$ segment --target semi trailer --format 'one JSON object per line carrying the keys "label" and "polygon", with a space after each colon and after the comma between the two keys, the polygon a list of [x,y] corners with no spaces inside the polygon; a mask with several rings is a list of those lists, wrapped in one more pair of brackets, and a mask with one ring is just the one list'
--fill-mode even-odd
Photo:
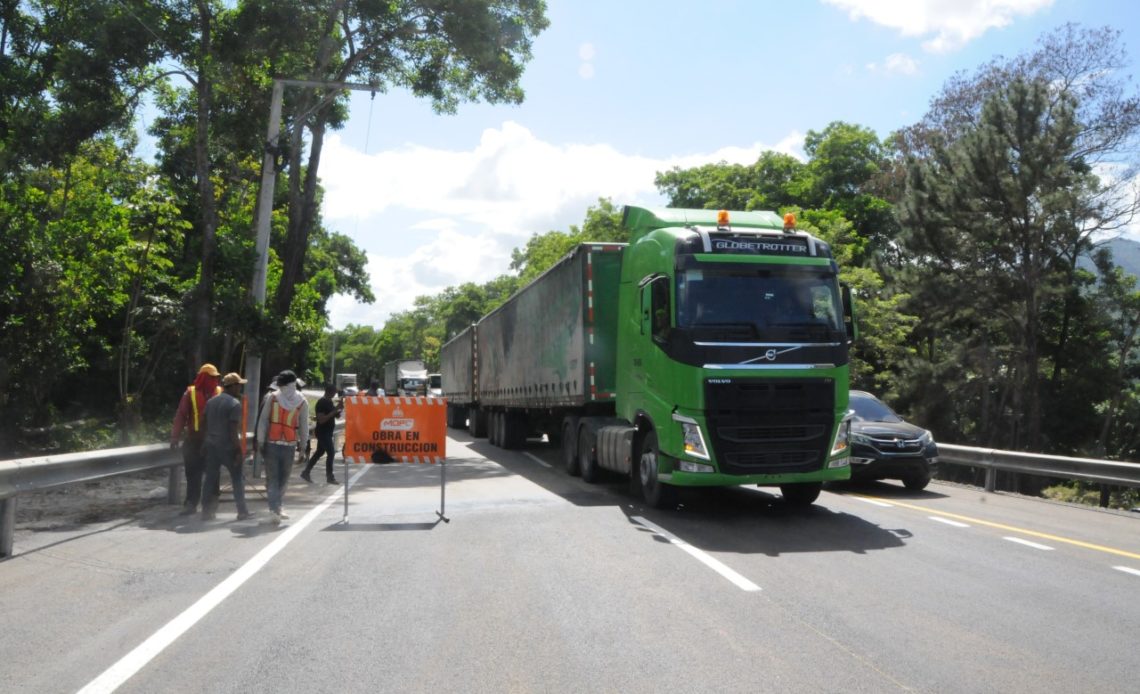
{"label": "semi trailer", "polygon": [[850,292],[838,282],[839,269],[826,242],[796,229],[794,217],[773,213],[626,207],[621,221],[630,234],[628,244],[584,242],[539,277],[442,347],[442,386],[448,402],[448,423],[505,448],[520,448],[528,438],[544,434],[557,445],[566,471],[594,483],[605,470],[629,476],[631,489],[653,507],[672,505],[679,487],[743,485],[778,486],[787,503],[814,503],[825,481],[849,479],[848,350],[857,333]]}

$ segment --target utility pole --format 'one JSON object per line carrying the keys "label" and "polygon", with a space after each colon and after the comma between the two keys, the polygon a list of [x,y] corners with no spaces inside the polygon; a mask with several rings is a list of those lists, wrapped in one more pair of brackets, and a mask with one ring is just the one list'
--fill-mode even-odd
{"label": "utility pole", "polygon": [[[285,86],[306,88],[343,89],[375,92],[378,86],[361,84],[290,79],[275,79],[273,85],[256,220],[256,256],[253,277],[252,295],[256,306],[260,309],[265,305],[269,241],[276,172],[276,161],[284,90]],[[260,375],[262,363],[260,346],[248,351],[245,371],[246,393],[252,395],[246,399],[248,420],[256,427],[257,410],[261,397]],[[302,127],[302,123],[296,123],[293,127]]]}

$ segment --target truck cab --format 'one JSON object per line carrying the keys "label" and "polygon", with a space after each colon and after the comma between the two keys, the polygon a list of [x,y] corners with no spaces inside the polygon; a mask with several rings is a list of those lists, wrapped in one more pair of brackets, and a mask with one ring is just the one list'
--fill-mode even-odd
{"label": "truck cab", "polygon": [[855,334],[849,296],[838,282],[838,269],[827,243],[795,229],[795,222],[770,212],[734,212],[626,207],[623,223],[632,233],[622,264],[617,351],[617,417],[634,425],[632,470],[647,499],[671,492],[670,485],[697,486],[750,483],[780,486],[784,496],[813,501],[824,481],[848,479],[848,347]]}

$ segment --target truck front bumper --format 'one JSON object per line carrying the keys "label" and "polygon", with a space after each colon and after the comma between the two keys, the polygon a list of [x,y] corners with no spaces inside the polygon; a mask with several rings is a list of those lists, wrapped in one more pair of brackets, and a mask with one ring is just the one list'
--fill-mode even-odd
{"label": "truck front bumper", "polygon": [[814,471],[794,473],[772,474],[730,475],[716,471],[710,472],[689,472],[678,469],[678,462],[673,460],[672,470],[668,472],[659,472],[659,480],[676,486],[691,487],[733,486],[740,485],[775,486],[786,484],[819,482],[842,481],[850,479],[851,469],[847,456],[832,458],[829,462],[829,467]]}

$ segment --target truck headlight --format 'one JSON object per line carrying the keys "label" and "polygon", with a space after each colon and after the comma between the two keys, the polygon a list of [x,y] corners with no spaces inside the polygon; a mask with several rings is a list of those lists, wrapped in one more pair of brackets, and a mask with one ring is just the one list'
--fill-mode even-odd
{"label": "truck headlight", "polygon": [[848,450],[851,436],[850,429],[851,419],[844,419],[837,428],[836,434],[831,451],[831,457],[845,454]]}
{"label": "truck headlight", "polygon": [[683,448],[686,455],[707,460],[710,459],[707,447],[704,441],[702,432],[700,426],[694,419],[674,413],[672,418],[682,426]]}

